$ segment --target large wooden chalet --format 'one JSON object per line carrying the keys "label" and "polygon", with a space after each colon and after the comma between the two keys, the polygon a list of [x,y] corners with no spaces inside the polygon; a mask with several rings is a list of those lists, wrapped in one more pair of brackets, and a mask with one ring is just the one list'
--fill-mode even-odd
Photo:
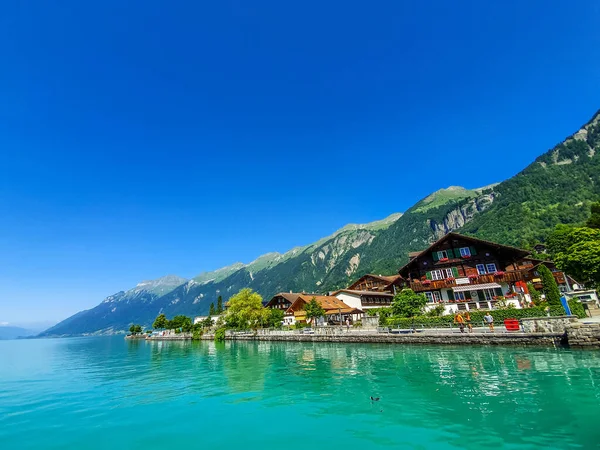
{"label": "large wooden chalet", "polygon": [[[446,308],[448,312],[458,309],[488,309],[494,306],[498,297],[503,296],[516,307],[521,307],[524,302],[528,281],[540,281],[535,279],[536,268],[541,264],[551,265],[553,263],[529,259],[529,251],[454,233],[449,233],[434,243],[427,249],[418,253],[413,253],[408,263],[399,270],[403,287],[409,287],[416,292],[424,293],[431,305],[438,303],[453,304],[457,306]],[[566,280],[564,274],[552,266],[555,279],[564,285]]]}

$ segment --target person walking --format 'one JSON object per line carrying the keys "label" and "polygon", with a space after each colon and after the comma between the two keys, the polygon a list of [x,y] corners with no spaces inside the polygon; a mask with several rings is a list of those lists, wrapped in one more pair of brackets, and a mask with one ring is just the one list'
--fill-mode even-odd
{"label": "person walking", "polygon": [[458,311],[457,311],[454,317],[454,323],[458,325],[461,333],[464,333],[464,330],[465,320],[461,313]]}
{"label": "person walking", "polygon": [[471,322],[471,317],[469,311],[465,311],[464,318],[466,322],[466,324],[469,330],[469,334],[473,332],[473,328]]}
{"label": "person walking", "polygon": [[487,325],[488,325],[491,332],[494,332],[494,321],[493,317],[489,311],[484,316],[483,318]]}

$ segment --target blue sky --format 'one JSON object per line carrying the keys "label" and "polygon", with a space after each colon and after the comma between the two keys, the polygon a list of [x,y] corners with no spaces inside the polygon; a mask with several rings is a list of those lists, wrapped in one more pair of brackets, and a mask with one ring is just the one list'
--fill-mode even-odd
{"label": "blue sky", "polygon": [[141,280],[173,273],[188,277],[238,261],[248,262],[261,254],[310,243],[348,223],[369,222],[403,210],[434,190],[451,185],[478,187],[510,177],[585,122],[600,108],[600,4],[596,1],[545,1],[469,2],[465,1],[297,2],[265,1],[175,2],[110,0],[101,2],[6,2],[0,15],[0,143],[0,322],[59,320]]}

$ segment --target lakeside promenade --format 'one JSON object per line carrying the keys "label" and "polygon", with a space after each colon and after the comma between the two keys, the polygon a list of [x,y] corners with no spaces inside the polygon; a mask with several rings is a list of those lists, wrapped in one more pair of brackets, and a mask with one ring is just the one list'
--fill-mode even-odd
{"label": "lakeside promenade", "polygon": [[[370,343],[449,345],[502,346],[540,346],[600,349],[600,323],[583,321],[570,317],[561,317],[551,318],[545,317],[523,320],[519,331],[507,331],[499,324],[493,333],[486,327],[474,327],[472,333],[467,332],[461,333],[458,328],[397,329],[379,328],[367,329],[339,327],[320,327],[315,329],[281,330],[260,329],[255,331],[226,331],[225,340],[236,341],[314,342]],[[192,334],[174,334],[167,336],[148,336],[145,340],[154,341],[192,340]],[[214,340],[214,333],[205,333],[200,340]]]}

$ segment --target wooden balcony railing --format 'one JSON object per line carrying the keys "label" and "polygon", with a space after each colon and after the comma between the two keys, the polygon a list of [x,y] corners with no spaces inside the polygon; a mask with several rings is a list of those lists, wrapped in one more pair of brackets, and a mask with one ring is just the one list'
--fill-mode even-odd
{"label": "wooden balcony railing", "polygon": [[[491,274],[479,275],[475,278],[469,278],[469,285],[476,285],[490,283],[515,282],[524,280],[524,273],[519,271],[512,271],[499,275]],[[458,286],[464,286],[467,284],[457,284],[455,280],[439,280],[435,281],[430,281],[429,283],[421,281],[412,281],[409,283],[412,290],[416,292],[428,291],[442,289],[449,289]]]}

